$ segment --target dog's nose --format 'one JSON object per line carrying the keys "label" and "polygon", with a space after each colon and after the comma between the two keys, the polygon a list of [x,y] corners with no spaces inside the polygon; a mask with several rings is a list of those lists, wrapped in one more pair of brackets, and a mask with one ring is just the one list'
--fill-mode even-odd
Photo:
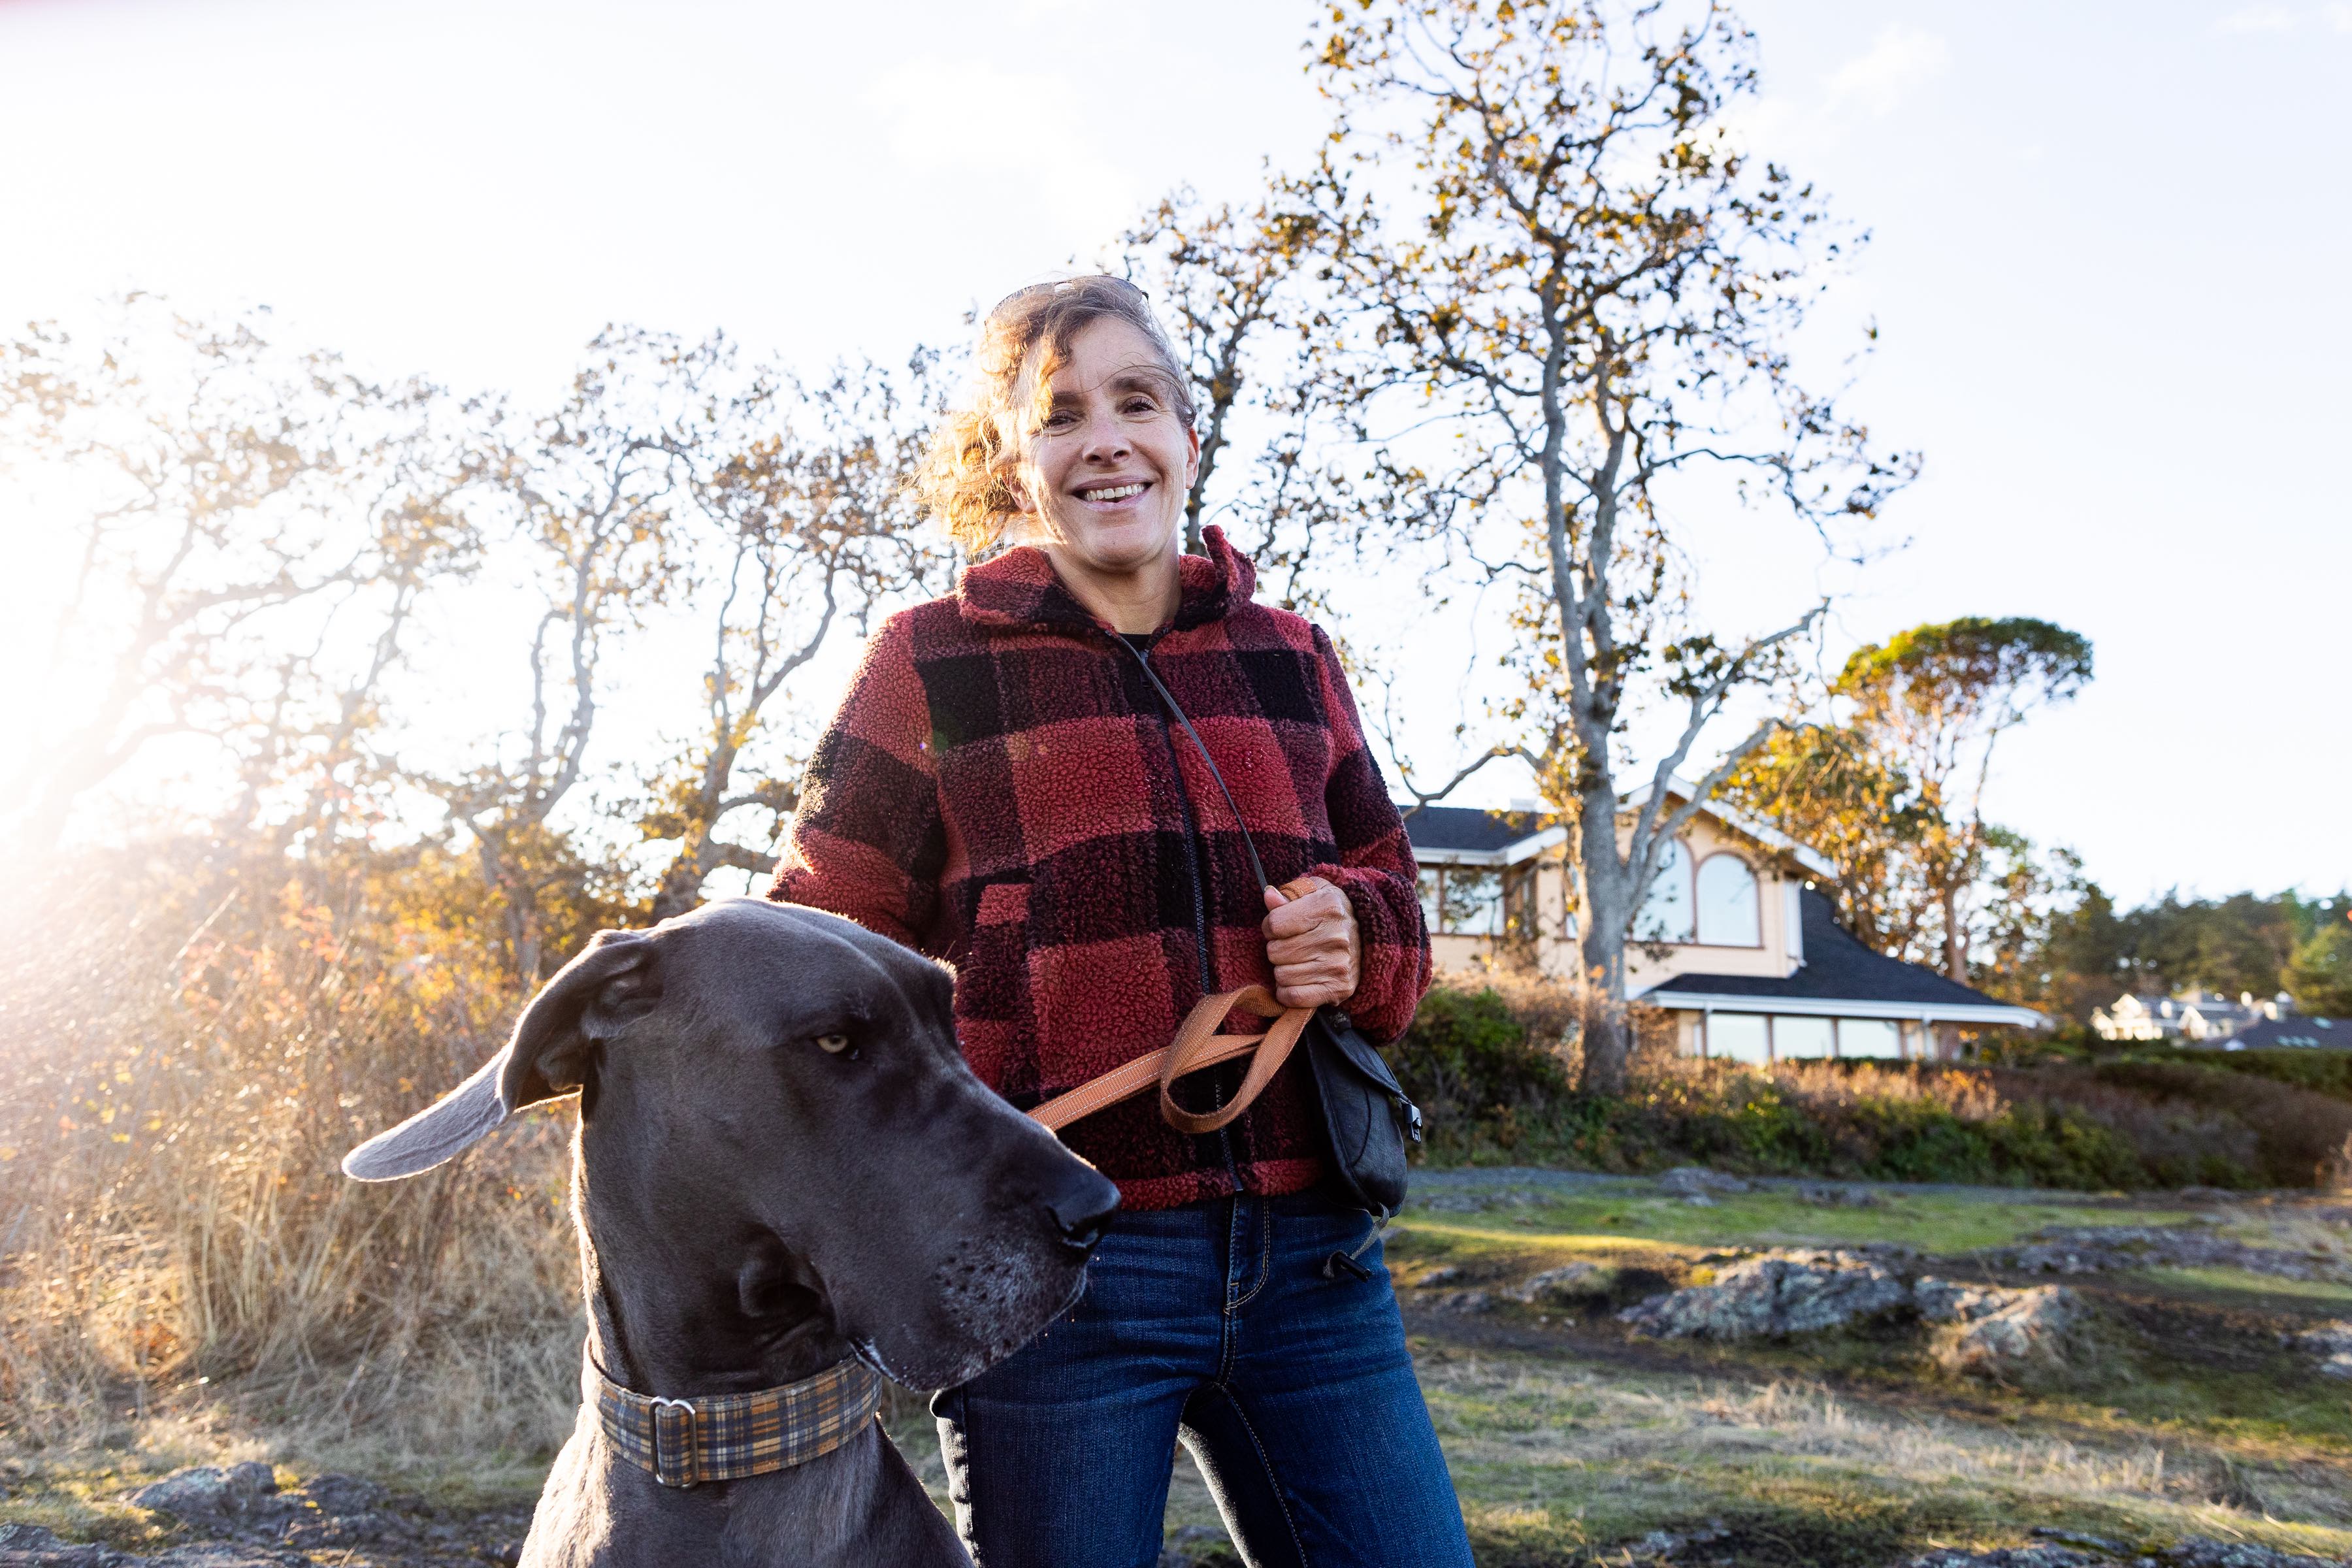
{"label": "dog's nose", "polygon": [[1060,1232],[1065,1244],[1081,1251],[1090,1250],[1099,1242],[1119,1205],[1117,1186],[1093,1168],[1082,1166],[1073,1171],[1046,1200],[1047,1208]]}

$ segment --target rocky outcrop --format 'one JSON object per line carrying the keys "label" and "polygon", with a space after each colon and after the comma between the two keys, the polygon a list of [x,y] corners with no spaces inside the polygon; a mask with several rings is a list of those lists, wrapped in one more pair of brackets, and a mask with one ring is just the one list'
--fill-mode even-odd
{"label": "rocky outcrop", "polygon": [[1703,1167],[1685,1166],[1670,1170],[1657,1180],[1661,1189],[1689,1203],[1704,1206],[1713,1203],[1715,1194],[1742,1194],[1751,1190],[1750,1184],[1740,1178]]}
{"label": "rocky outcrop", "polygon": [[2018,1289],[1963,1284],[1927,1275],[1907,1281],[1887,1258],[1853,1252],[1790,1250],[1749,1257],[1721,1270],[1713,1280],[1652,1298],[1618,1314],[1635,1332],[1656,1337],[1727,1341],[1787,1337],[1836,1330],[1895,1313],[1910,1311],[1938,1329],[1933,1349],[1937,1361],[1950,1371],[1992,1375],[2058,1361],[2088,1312],[2077,1293],[2061,1286]]}
{"label": "rocky outcrop", "polygon": [[1931,1345],[1931,1354],[1949,1373],[1995,1377],[2035,1367],[2061,1365],[2087,1318],[2087,1308],[2077,1293],[2063,1286],[2042,1286],[2021,1290],[1987,1289],[1966,1291]]}
{"label": "rocky outcrop", "polygon": [[310,1568],[310,1560],[298,1552],[274,1548],[217,1543],[179,1546],[152,1557],[134,1556],[100,1544],[66,1542],[44,1527],[0,1524],[0,1568]]}
{"label": "rocky outcrop", "polygon": [[2189,1225],[2165,1226],[2051,1226],[2029,1236],[2017,1247],[1990,1250],[1980,1255],[1990,1264],[2026,1273],[2083,1274],[2153,1268],[2229,1268],[2281,1278],[2315,1280],[2352,1280],[2352,1261],[2326,1249],[2256,1247],[2217,1233],[2210,1220]]}
{"label": "rocky outcrop", "polygon": [[1510,1299],[1526,1305],[1559,1307],[1577,1305],[1608,1296],[1618,1277],[1614,1269],[1585,1262],[1573,1262],[1538,1273],[1506,1293]]}
{"label": "rocky outcrop", "polygon": [[1830,1251],[1784,1251],[1748,1258],[1721,1269],[1712,1281],[1654,1297],[1618,1314],[1634,1331],[1656,1337],[1725,1340],[1786,1337],[1844,1327],[1910,1305],[1912,1289],[1885,1265],[1858,1253]]}
{"label": "rocky outcrop", "polygon": [[2352,1321],[2337,1320],[2288,1337],[2291,1347],[2315,1357],[2320,1375],[2338,1379],[2352,1379]]}
{"label": "rocky outcrop", "polygon": [[1912,1559],[1903,1568],[2107,1568],[2126,1563],[2131,1568],[2341,1568],[2344,1561],[2288,1553],[2257,1544],[2192,1538],[2170,1547],[2145,1554],[2124,1545],[2056,1531],[2046,1531],[2068,1543],[1975,1552],[1943,1550]]}
{"label": "rocky outcrop", "polygon": [[383,1538],[398,1527],[383,1510],[387,1493],[375,1483],[341,1474],[320,1475],[292,1491],[280,1492],[271,1466],[253,1462],[226,1468],[202,1467],[183,1470],[133,1492],[128,1500],[207,1533],[257,1536],[302,1551],[349,1547]]}

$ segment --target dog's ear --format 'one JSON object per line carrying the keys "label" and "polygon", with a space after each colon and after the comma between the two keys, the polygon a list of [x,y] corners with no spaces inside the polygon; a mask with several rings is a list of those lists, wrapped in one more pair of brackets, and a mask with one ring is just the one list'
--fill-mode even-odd
{"label": "dog's ear", "polygon": [[506,1046],[456,1089],[410,1119],[366,1142],[345,1156],[341,1167],[346,1175],[361,1181],[387,1181],[420,1173],[449,1160],[493,1131],[518,1110],[580,1089],[595,1043],[652,1001],[650,933],[608,931],[598,933],[583,952],[546,984],[522,1012]]}

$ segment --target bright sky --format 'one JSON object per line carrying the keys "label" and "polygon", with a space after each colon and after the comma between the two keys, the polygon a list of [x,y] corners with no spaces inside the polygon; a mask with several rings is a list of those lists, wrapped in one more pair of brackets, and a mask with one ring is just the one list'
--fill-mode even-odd
{"label": "bright sky", "polygon": [[[1323,123],[1297,51],[1314,7],[1247,0],[1006,0],[1002,5],[432,0],[0,0],[0,321],[83,316],[110,290],[144,287],[207,311],[254,302],[368,367],[547,398],[593,331],[614,320],[695,334],[715,326],[798,363],[957,338],[963,310],[1096,252],[1147,200],[1181,181],[1213,197],[1248,194],[1262,158],[1302,162]],[[1745,11],[1764,39],[1767,98],[1748,116],[1757,147],[1800,167],[1875,235],[1840,309],[1884,331],[1860,404],[1889,439],[1927,450],[1927,479],[1890,511],[1886,537],[1910,539],[1842,602],[1832,651],[1961,613],[2042,615],[2094,638],[2100,677],[2081,701],[2011,739],[1994,814],[2046,843],[2072,843],[2118,895],[2352,883],[2352,726],[2344,723],[2344,614],[2352,598],[2352,511],[2339,485],[2352,338],[2352,207],[2340,195],[2352,134],[2339,102],[2352,52],[2352,5],[1760,2]],[[1707,521],[1689,537],[1709,615],[1756,629],[1801,600],[1813,567],[1735,522]],[[0,587],[0,611],[48,590],[17,573]]]}

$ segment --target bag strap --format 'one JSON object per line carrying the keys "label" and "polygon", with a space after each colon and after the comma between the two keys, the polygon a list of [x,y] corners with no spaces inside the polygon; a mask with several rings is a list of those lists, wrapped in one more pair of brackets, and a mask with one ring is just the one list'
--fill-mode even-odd
{"label": "bag strap", "polygon": [[1114,639],[1134,658],[1170,712],[1173,714],[1191,740],[1226,803],[1245,847],[1260,890],[1271,885],[1237,803],[1192,721],[1150,665],[1145,653],[1119,637]]}
{"label": "bag strap", "polygon": [[[1280,1007],[1263,985],[1251,986],[1202,998],[1190,1013],[1170,1046],[1107,1072],[1029,1110],[1028,1116],[1054,1131],[1158,1085],[1162,1118],[1177,1130],[1194,1134],[1220,1130],[1248,1109],[1297,1047],[1313,1009]],[[1219,1110],[1203,1113],[1190,1112],[1176,1103],[1170,1089],[1176,1079],[1247,1055],[1253,1061],[1234,1100]],[[1237,1010],[1274,1021],[1262,1034],[1229,1035],[1215,1032],[1227,1016]]]}

